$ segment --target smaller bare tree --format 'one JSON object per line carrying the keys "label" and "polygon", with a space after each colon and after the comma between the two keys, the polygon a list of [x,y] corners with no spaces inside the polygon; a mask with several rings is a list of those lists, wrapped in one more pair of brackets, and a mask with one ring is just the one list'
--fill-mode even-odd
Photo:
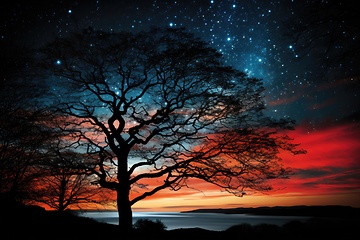
{"label": "smaller bare tree", "polygon": [[[358,20],[358,11],[353,2],[349,1],[309,1],[305,3],[301,2],[302,7],[297,9],[298,13],[293,15],[284,22],[285,29],[285,35],[293,42],[295,50],[300,60],[311,56],[313,60],[311,64],[312,70],[317,73],[316,78],[317,81],[326,79],[327,76],[335,77],[349,77],[358,79],[360,73],[358,67],[360,63],[359,59],[360,49],[359,35],[360,31]],[[356,85],[359,86],[358,80]]]}
{"label": "smaller bare tree", "polygon": [[[29,48],[14,46],[5,46],[1,45],[1,51],[0,62],[1,66],[0,75],[0,202],[13,203],[17,202],[24,203],[35,190],[31,183],[43,174],[37,167],[44,157],[44,148],[53,138],[53,129],[47,128],[49,119],[48,114],[44,105],[39,104],[39,100],[43,95],[46,90],[46,85],[41,84],[41,79],[34,78],[36,74],[31,63],[34,62],[32,52]],[[37,80],[38,87],[35,84],[35,79]]]}
{"label": "smaller bare tree", "polygon": [[58,211],[62,211],[73,208],[79,209],[91,206],[93,208],[97,207],[106,200],[110,200],[106,190],[100,188],[94,184],[94,177],[77,167],[74,167],[75,163],[78,164],[83,161],[84,157],[82,154],[70,150],[62,151],[51,149],[57,155],[51,159],[47,159],[41,166],[43,174],[41,178],[37,179],[36,187],[37,191],[33,194],[33,203],[40,203]]}

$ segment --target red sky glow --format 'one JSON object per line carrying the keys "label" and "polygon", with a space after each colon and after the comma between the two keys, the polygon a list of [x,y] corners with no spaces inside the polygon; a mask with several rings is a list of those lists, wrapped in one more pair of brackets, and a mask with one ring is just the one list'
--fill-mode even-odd
{"label": "red sky glow", "polygon": [[175,192],[165,190],[145,200],[134,205],[134,210],[151,211],[158,208],[164,211],[189,210],[195,208],[203,208],[216,207],[221,208],[247,206],[253,206],[298,205],[349,205],[355,207],[360,207],[360,180],[358,176],[360,175],[360,142],[357,137],[360,136],[360,127],[358,123],[344,123],[333,126],[329,126],[315,130],[308,131],[308,126],[302,125],[288,135],[294,138],[296,143],[301,143],[300,147],[306,150],[308,153],[293,156],[289,154],[281,154],[284,165],[292,168],[294,173],[289,179],[283,180],[275,180],[273,183],[274,191],[266,193],[258,193],[241,197],[236,197],[213,186],[199,181],[193,181],[192,188],[182,190]]}

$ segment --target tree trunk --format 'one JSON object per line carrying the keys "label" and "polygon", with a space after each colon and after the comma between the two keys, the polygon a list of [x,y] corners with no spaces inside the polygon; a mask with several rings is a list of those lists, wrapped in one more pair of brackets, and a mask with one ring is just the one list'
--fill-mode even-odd
{"label": "tree trunk", "polygon": [[117,205],[119,221],[119,228],[120,234],[125,234],[129,233],[132,229],[132,211],[130,202],[129,198],[130,192],[129,176],[127,172],[128,167],[127,158],[129,151],[126,147],[123,147],[122,151],[117,151],[116,149],[116,154],[119,160],[118,171],[118,183],[116,191],[117,191]]}
{"label": "tree trunk", "polygon": [[120,188],[118,189],[117,190],[117,205],[119,221],[119,229],[121,234],[125,233],[129,233],[132,229],[132,211],[129,199],[129,189],[127,188]]}

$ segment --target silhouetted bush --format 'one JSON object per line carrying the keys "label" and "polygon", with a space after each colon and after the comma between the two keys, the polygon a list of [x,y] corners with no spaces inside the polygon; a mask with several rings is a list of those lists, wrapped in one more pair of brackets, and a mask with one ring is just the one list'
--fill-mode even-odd
{"label": "silhouetted bush", "polygon": [[241,239],[249,239],[253,236],[254,232],[252,225],[245,223],[244,224],[236,225],[232,226],[225,230],[226,234],[230,236],[241,236]]}
{"label": "silhouetted bush", "polygon": [[254,233],[253,237],[256,239],[269,239],[269,237],[273,236],[277,236],[277,239],[280,239],[281,233],[281,228],[278,226],[274,224],[259,224],[254,226],[253,227]]}
{"label": "silhouetted bush", "polygon": [[144,219],[138,219],[133,226],[134,229],[140,231],[150,233],[157,233],[165,231],[167,227],[166,227],[164,223],[163,224],[160,220],[152,221],[154,220]]}

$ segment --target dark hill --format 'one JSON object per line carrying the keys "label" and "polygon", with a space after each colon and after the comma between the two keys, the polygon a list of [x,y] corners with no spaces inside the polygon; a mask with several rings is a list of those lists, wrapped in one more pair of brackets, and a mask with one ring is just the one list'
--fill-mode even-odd
{"label": "dark hill", "polygon": [[353,218],[360,219],[360,208],[355,208],[348,206],[339,206],[335,205],[321,206],[305,206],[302,205],[298,206],[285,206],[265,207],[247,208],[243,208],[215,209],[199,209],[185,212],[198,213],[213,213],[236,214],[244,214],[263,215],[286,216],[298,216],[321,217],[330,217]]}
{"label": "dark hill", "polygon": [[56,240],[60,239],[73,240],[87,239],[87,240],[100,238],[104,232],[113,232],[117,229],[116,226],[108,224],[100,223],[92,219],[78,216],[69,211],[61,212],[53,211],[49,211],[37,206],[25,206],[20,204],[16,204],[11,206],[0,206],[0,226],[1,232],[0,239],[5,240],[11,239],[16,240],[25,239],[50,240]]}

